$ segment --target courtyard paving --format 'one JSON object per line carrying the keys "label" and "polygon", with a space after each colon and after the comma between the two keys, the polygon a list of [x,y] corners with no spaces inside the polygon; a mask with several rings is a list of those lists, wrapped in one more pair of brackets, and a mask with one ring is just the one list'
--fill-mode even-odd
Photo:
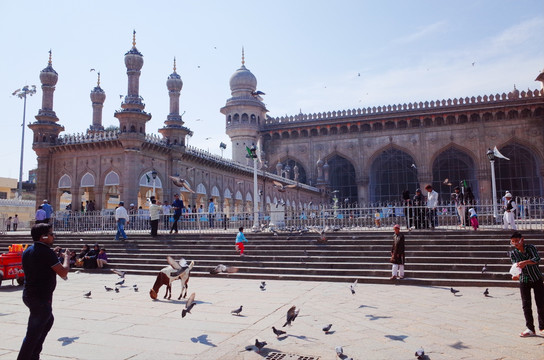
{"label": "courtyard paving", "polygon": [[[42,360],[73,359],[162,359],[299,359],[286,354],[304,355],[308,359],[336,360],[335,346],[342,346],[347,359],[414,359],[414,352],[422,346],[428,359],[518,359],[531,360],[544,359],[544,337],[520,338],[517,334],[525,328],[518,288],[489,288],[490,296],[485,298],[483,288],[463,287],[455,296],[448,288],[403,285],[401,281],[386,285],[358,284],[352,296],[348,283],[285,281],[267,281],[266,290],[259,290],[260,281],[221,277],[207,278],[192,277],[189,283],[189,294],[195,292],[196,305],[184,319],[180,316],[186,300],[179,300],[180,282],[174,283],[172,300],[162,299],[166,288],[162,287],[157,301],[148,296],[155,277],[128,275],[118,292],[105,290],[104,286],[113,287],[118,280],[117,274],[69,273],[68,281],[58,280],[53,302],[55,323],[45,342]],[[22,287],[12,286],[5,280],[0,290],[0,316],[2,327],[0,339],[0,360],[15,359],[26,330],[28,311],[21,299]],[[292,326],[283,327],[287,310],[293,305],[301,310]],[[254,347],[255,339],[268,342],[259,354]],[[278,339],[271,330],[272,325],[287,332]],[[231,315],[231,311],[242,305],[243,309],[240,316]],[[329,334],[322,332],[322,326],[332,323]],[[93,292],[88,298],[83,295],[89,291]]]}

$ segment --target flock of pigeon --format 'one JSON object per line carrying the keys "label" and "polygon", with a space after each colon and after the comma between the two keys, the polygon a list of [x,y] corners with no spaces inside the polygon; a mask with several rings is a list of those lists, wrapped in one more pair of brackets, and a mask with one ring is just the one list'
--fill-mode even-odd
{"label": "flock of pigeon", "polygon": [[[119,276],[118,281],[116,282],[114,287],[109,287],[105,285],[104,287],[106,292],[114,291],[118,294],[120,292],[120,288],[124,285],[126,272],[117,270],[115,269],[111,269],[111,271]],[[139,291],[137,284],[133,284],[131,289],[135,292]],[[91,298],[92,294],[92,291],[88,291],[88,292],[84,294],[84,297],[89,298]]]}

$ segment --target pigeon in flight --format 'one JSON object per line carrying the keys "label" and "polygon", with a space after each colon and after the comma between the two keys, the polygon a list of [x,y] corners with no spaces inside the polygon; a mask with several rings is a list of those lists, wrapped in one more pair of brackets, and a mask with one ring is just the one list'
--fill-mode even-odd
{"label": "pigeon in flight", "polygon": [[297,184],[295,184],[285,185],[278,181],[275,181],[274,179],[273,183],[275,188],[278,189],[279,192],[284,192],[288,189],[296,188],[297,186]]}
{"label": "pigeon in flight", "polygon": [[180,259],[179,262],[174,260],[171,256],[167,256],[167,260],[168,264],[176,271],[171,272],[170,275],[172,277],[177,277],[187,269],[189,268],[189,265],[185,259],[183,258]]}
{"label": "pigeon in flight", "polygon": [[295,320],[299,313],[300,309],[296,309],[296,306],[292,306],[288,311],[286,317],[286,323],[282,326],[284,327],[287,325],[291,325],[291,323]]}
{"label": "pigeon in flight", "polygon": [[325,334],[328,334],[332,326],[332,324],[329,324],[325,326],[321,329],[323,330]]}
{"label": "pigeon in flight", "polygon": [[489,297],[489,290],[487,287],[486,289],[483,293],[485,297]]}
{"label": "pigeon in flight", "polygon": [[84,294],[85,297],[90,297],[91,295],[91,291],[89,291],[89,292]]}
{"label": "pigeon in flight", "polygon": [[485,264],[482,269],[481,272],[483,273],[487,272],[487,264]]}
{"label": "pigeon in flight", "polygon": [[114,269],[110,269],[113,273],[117,274],[120,278],[124,278],[126,273],[125,271],[121,271]]}
{"label": "pigeon in flight", "polygon": [[457,290],[451,287],[450,290],[451,293],[455,295],[455,294],[459,292],[459,290]]}
{"label": "pigeon in flight", "polygon": [[185,305],[185,307],[182,311],[181,314],[182,318],[186,316],[187,313],[191,313],[191,309],[197,304],[194,302],[195,294],[196,293],[192,293],[189,297]]}
{"label": "pigeon in flight", "polygon": [[241,315],[240,314],[242,311],[243,306],[241,305],[240,307],[236,309],[231,311],[231,314],[237,315]]}
{"label": "pigeon in flight", "polygon": [[266,289],[266,282],[264,281],[262,281],[259,287],[260,287],[261,291],[265,291]]}
{"label": "pigeon in flight", "polygon": [[179,177],[171,176],[169,176],[171,179],[174,185],[181,188],[182,187],[194,194],[195,192],[191,189],[189,184],[186,180]]}
{"label": "pigeon in flight", "polygon": [[257,338],[255,341],[255,347],[258,349],[257,352],[260,353],[261,349],[268,344],[265,341],[259,342]]}
{"label": "pigeon in flight", "polygon": [[357,278],[354,283],[350,285],[350,289],[353,296],[355,293],[355,288],[357,284],[358,280]]}
{"label": "pigeon in flight", "polygon": [[112,288],[105,286],[104,286],[106,291],[109,291],[107,292],[112,291],[113,291],[113,288]]}
{"label": "pigeon in flight", "polygon": [[275,335],[278,337],[282,335],[286,334],[286,332],[281,330],[276,329],[273,325],[272,329]]}
{"label": "pigeon in flight", "polygon": [[425,354],[424,350],[421,346],[420,348],[416,350],[415,355],[418,360],[422,360],[424,358]]}
{"label": "pigeon in flight", "polygon": [[124,284],[125,280],[126,279],[124,279],[114,284],[120,286]]}
{"label": "pigeon in flight", "polygon": [[216,267],[210,270],[210,274],[215,275],[215,274],[224,273],[236,273],[238,270],[238,268],[221,264],[218,264]]}

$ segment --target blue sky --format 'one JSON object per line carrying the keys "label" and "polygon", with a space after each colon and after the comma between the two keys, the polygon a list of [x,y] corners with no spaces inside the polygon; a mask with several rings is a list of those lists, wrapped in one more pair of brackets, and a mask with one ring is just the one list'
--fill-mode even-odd
{"label": "blue sky", "polygon": [[[243,1],[239,0],[195,1],[30,1],[23,2],[0,2],[0,47],[2,51],[0,93],[3,129],[1,134],[0,177],[18,178],[21,141],[23,101],[11,95],[13,91],[27,84],[40,86],[39,73],[47,64],[49,48],[53,53],[53,66],[59,75],[54,98],[54,109],[67,134],[84,132],[92,122],[92,109],[89,95],[96,83],[96,73],[88,71],[92,68],[101,71],[101,85],[107,96],[103,112],[103,126],[118,125],[113,115],[120,106],[120,96],[127,93],[127,79],[123,56],[131,48],[132,30],[136,30],[137,49],[145,56],[140,83],[140,93],[152,118],[147,125],[147,132],[154,133],[163,126],[169,110],[169,100],[165,82],[172,70],[173,58],[177,57],[177,71],[184,83],[180,100],[185,125],[194,132],[189,144],[220,155],[219,142],[229,145],[223,156],[230,157],[230,141],[225,132],[224,119],[219,110],[230,96],[229,78],[241,65],[241,47],[245,48],[246,67],[257,77],[259,91],[265,91],[264,101],[272,117],[386,105],[509,92],[515,85],[519,90],[540,89],[540,83],[533,81],[544,67],[544,1],[461,1],[449,2],[427,1],[321,1],[311,0]],[[25,134],[24,177],[37,163],[31,143],[32,133],[27,127]],[[40,107],[42,94],[41,89],[28,100],[26,122],[32,122]]]}

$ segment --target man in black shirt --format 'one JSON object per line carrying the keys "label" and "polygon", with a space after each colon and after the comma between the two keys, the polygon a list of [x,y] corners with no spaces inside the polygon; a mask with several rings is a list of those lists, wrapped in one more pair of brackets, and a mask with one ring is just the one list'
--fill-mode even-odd
{"label": "man in black shirt", "polygon": [[520,333],[521,337],[535,336],[535,328],[532,311],[531,300],[531,289],[533,289],[537,310],[539,326],[539,334],[544,336],[544,287],[542,275],[538,265],[540,257],[534,245],[524,243],[524,239],[520,232],[514,232],[511,236],[511,245],[515,248],[511,253],[511,260],[512,264],[516,264],[521,270],[520,275],[513,276],[513,280],[519,280],[520,284],[520,290],[522,302],[522,306],[526,322],[527,329]]}
{"label": "man in black shirt", "polygon": [[56,274],[66,280],[69,269],[69,250],[65,250],[63,264],[61,264],[55,252],[51,249],[54,239],[54,235],[52,231],[52,225],[44,223],[33,225],[31,232],[34,243],[23,253],[22,262],[25,278],[23,293],[23,301],[30,311],[26,335],[24,339],[17,360],[32,360],[39,359],[44,341],[54,322],[52,311],[52,299],[56,284]]}

